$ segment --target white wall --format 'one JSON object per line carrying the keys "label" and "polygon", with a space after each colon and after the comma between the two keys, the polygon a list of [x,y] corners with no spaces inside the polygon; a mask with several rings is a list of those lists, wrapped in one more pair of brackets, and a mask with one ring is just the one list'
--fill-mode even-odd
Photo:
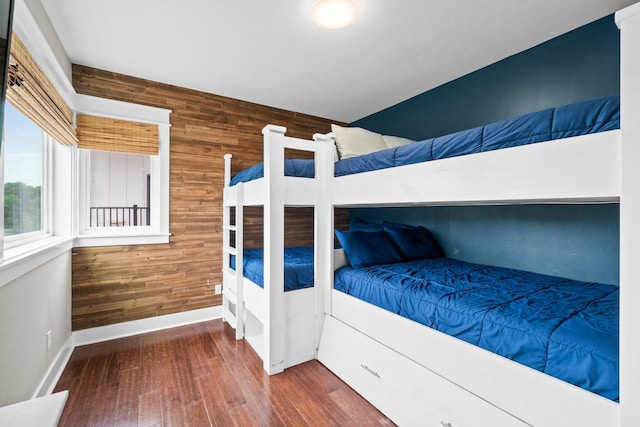
{"label": "white wall", "polygon": [[[14,403],[32,398],[39,388],[49,369],[71,335],[71,251],[66,251],[57,257],[0,288],[0,406]],[[47,351],[46,332],[52,330],[52,347]]]}

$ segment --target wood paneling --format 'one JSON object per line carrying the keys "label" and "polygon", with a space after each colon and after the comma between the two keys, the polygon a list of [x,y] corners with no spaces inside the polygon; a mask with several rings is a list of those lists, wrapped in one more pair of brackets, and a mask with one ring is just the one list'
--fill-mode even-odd
{"label": "wood paneling", "polygon": [[[314,208],[305,207],[285,207],[285,247],[302,246],[313,246]],[[244,207],[244,244],[245,248],[258,248],[263,246],[263,207]],[[336,228],[343,230],[348,229],[349,213],[348,209],[335,209],[335,218]]]}
{"label": "wood paneling", "polygon": [[[260,105],[82,66],[73,65],[73,85],[78,93],[135,103],[171,109],[170,194],[170,240],[169,244],[76,248],[78,255],[73,257],[73,300],[72,323],[75,330],[197,309],[221,304],[221,295],[214,295],[214,285],[221,282],[221,254],[222,236],[221,227],[224,154],[232,152],[234,172],[262,161],[263,143],[261,129],[269,123],[288,127],[287,135],[308,139],[315,133],[330,132],[329,120]],[[311,242],[313,229],[309,222],[309,208],[287,213],[287,242]],[[338,218],[337,226],[342,228],[348,219],[344,212]],[[262,238],[255,234],[248,237],[249,242],[257,242]]]}
{"label": "wood paneling", "polygon": [[225,426],[358,426],[393,425],[393,423],[317,361],[312,361],[290,368],[275,376],[266,376],[260,359],[245,341],[237,342],[232,329],[220,319],[76,348],[54,390],[69,390],[69,397],[59,422],[59,426]]}

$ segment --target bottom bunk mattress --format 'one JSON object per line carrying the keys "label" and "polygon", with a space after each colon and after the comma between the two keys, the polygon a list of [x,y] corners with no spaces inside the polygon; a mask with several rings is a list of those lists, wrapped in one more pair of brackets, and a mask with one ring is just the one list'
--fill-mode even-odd
{"label": "bottom bunk mattress", "polygon": [[473,264],[446,258],[429,258],[402,263],[378,265],[362,268],[343,267],[335,272],[335,289],[413,320],[615,401],[619,399],[619,350],[619,290],[617,286],[576,281],[510,269]]}
{"label": "bottom bunk mattress", "polygon": [[[284,290],[289,291],[306,288],[313,287],[314,281],[314,247],[292,247],[284,249]],[[262,248],[255,249],[245,249],[243,253],[243,275],[247,278],[261,287],[264,287],[264,252]],[[235,270],[236,266],[236,257],[231,255],[230,267]]]}

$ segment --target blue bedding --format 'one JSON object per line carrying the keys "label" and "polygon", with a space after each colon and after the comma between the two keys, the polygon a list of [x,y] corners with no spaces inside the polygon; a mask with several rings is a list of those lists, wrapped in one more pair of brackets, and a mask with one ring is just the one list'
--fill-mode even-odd
{"label": "blue bedding", "polygon": [[[620,128],[620,108],[618,96],[610,96],[544,110],[497,122],[492,124],[373,153],[335,162],[335,176],[340,176],[417,163],[475,153],[553,140],[616,129]],[[285,159],[285,176],[314,177],[314,161],[305,159]],[[239,173],[232,178],[231,185],[264,177],[263,164],[259,164]]]}
{"label": "blue bedding", "polygon": [[380,265],[357,269],[347,266],[337,270],[335,278],[335,288],[363,300],[578,386],[612,400],[619,399],[618,374],[619,287],[610,285],[587,283],[515,270],[467,263],[446,258],[431,258],[402,263]]}
{"label": "blue bedding", "polygon": [[[293,247],[284,249],[284,290],[288,291],[312,287],[314,283],[314,251],[313,247]],[[264,287],[264,253],[262,248],[256,249],[246,249],[243,253],[243,272],[244,276],[261,287]],[[230,267],[235,270],[236,264],[236,257],[231,255]]]}

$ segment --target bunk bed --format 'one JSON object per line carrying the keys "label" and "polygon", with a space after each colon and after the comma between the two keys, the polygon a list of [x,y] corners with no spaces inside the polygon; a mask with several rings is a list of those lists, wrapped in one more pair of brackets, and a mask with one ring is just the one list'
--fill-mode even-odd
{"label": "bunk bed", "polygon": [[[277,348],[276,340],[288,336],[283,331],[291,324],[297,324],[296,340],[285,343],[284,349],[305,341],[305,360],[318,347],[317,358],[399,424],[442,423],[446,425],[549,425],[574,422],[578,411],[595,426],[616,417],[617,403],[594,394],[396,314],[399,310],[383,309],[333,288],[334,270],[347,264],[343,250],[334,251],[333,220],[335,207],[507,203],[574,203],[615,202],[619,200],[619,181],[613,171],[619,170],[620,141],[618,97],[607,97],[570,106],[551,109],[508,120],[495,129],[493,125],[446,137],[335,162],[335,143],[333,134],[314,136],[315,160],[284,161],[282,149],[277,152],[278,172],[273,174],[268,151],[276,144],[267,143],[272,133],[285,142],[284,131],[273,127],[265,127],[265,162],[226,180],[225,207],[233,206],[241,219],[245,187],[256,186],[252,194],[263,195],[249,203],[269,205],[273,198],[299,204],[302,200],[291,199],[286,191],[300,191],[315,192],[316,237],[315,246],[315,282],[322,285],[306,290],[304,302],[279,299],[285,312],[294,306],[302,309],[272,331],[271,337],[260,336],[258,341],[265,348]],[[248,313],[259,313],[259,323],[266,325],[270,319],[260,310],[273,310],[278,301],[265,292],[250,296],[246,290],[262,289],[255,285],[250,286],[237,250],[233,263],[243,281],[233,289],[234,277],[225,271],[225,294],[235,291],[246,310],[243,319],[246,331],[252,330],[253,317]],[[267,251],[275,246],[265,236],[264,275],[281,284],[284,278],[273,279],[275,268],[269,273],[269,265],[280,265],[278,261],[267,261]],[[265,218],[265,226],[282,236],[282,217]],[[456,139],[464,141],[463,150],[451,149],[451,142]],[[443,175],[449,180],[446,191],[439,190]],[[465,188],[479,181],[483,183],[471,193]],[[279,186],[269,189],[267,184],[274,176]],[[493,134],[509,135],[496,143]],[[291,294],[279,290],[274,294],[279,298]],[[552,163],[562,156],[563,166]],[[414,163],[421,154],[426,162]],[[251,334],[245,337],[254,346]],[[377,187],[376,192],[362,190]]]}
{"label": "bunk bed", "polygon": [[[225,154],[225,164],[223,198],[223,269],[223,319],[236,329],[236,339],[246,339],[262,359],[265,372],[275,374],[290,366],[314,359],[320,332],[322,317],[316,315],[316,289],[312,286],[314,270],[313,262],[314,248],[284,248],[284,206],[315,206],[317,190],[322,187],[318,179],[285,175],[285,170],[291,162],[284,159],[285,149],[290,149],[314,152],[319,143],[285,136],[286,128],[270,125],[263,128],[265,161],[260,171],[260,176],[246,182],[233,180],[231,176],[231,154]],[[263,206],[264,218],[264,246],[260,249],[245,249],[243,243],[244,228],[243,223],[245,206]],[[315,135],[317,141],[323,140],[327,136]],[[322,179],[323,170],[314,174]],[[322,167],[321,161],[310,167]]]}
{"label": "bunk bed", "polygon": [[[640,120],[640,49],[640,3],[616,13],[616,22],[621,30],[621,74],[620,129],[604,128],[595,133],[569,135],[560,133],[525,144],[488,151],[473,148],[474,154],[433,156],[434,141],[430,141],[431,161],[401,164],[393,154],[385,167],[371,166],[371,158],[383,155],[373,153],[348,163],[364,163],[363,169],[351,172],[334,162],[335,142],[333,135],[315,136],[315,160],[310,174],[309,164],[285,165],[281,150],[274,153],[265,144],[265,163],[251,172],[254,176],[237,185],[237,192],[245,186],[255,200],[266,203],[273,198],[279,207],[287,201],[295,204],[314,193],[315,200],[305,200],[315,206],[315,284],[308,307],[315,306],[313,334],[319,360],[398,424],[457,426],[527,425],[634,426],[640,418],[640,344],[636,338],[635,326],[640,324],[639,295],[633,286],[639,279],[634,263],[640,231],[640,196],[636,187],[640,179]],[[601,396],[354,297],[334,288],[335,271],[348,265],[344,250],[334,248],[334,208],[341,207],[471,205],[517,204],[523,203],[620,203],[620,328],[619,402]],[[262,183],[270,173],[272,158],[278,162],[277,186],[269,187]],[[309,192],[298,200],[287,194],[298,180],[308,180],[301,192]],[[266,259],[268,245],[273,253],[281,254],[280,247],[265,244],[265,265],[279,265],[280,259]],[[272,297],[270,311],[282,312],[283,301]],[[273,236],[282,235],[281,222],[268,225]],[[265,224],[270,221],[265,204]]]}
{"label": "bunk bed", "polygon": [[[365,289],[353,292],[357,297],[342,292],[351,286],[344,279],[361,268],[349,268],[343,251],[332,252],[327,243],[333,240],[333,229],[318,230],[318,245],[324,248],[317,261],[327,273],[336,269],[336,290],[331,279],[323,297],[326,316],[317,358],[393,420],[402,425],[594,425],[616,425],[618,417],[617,382],[603,397],[504,357],[472,344],[466,329],[457,338],[443,332],[448,328],[431,328],[433,322],[419,316],[411,320],[402,316],[407,304],[419,304],[423,316],[430,303],[424,295],[411,295],[416,290],[435,285],[435,278],[426,284],[417,284],[415,276],[384,264],[403,261],[389,250],[394,245],[384,241],[382,233],[371,247],[385,247],[384,256],[374,263],[368,261],[361,265]],[[495,133],[504,136],[514,129],[513,123],[529,123],[530,115],[443,139],[448,143],[456,139],[468,141],[470,132],[479,147],[474,154],[454,156],[394,167],[389,167],[333,177],[324,203],[318,203],[329,220],[334,207],[540,203],[607,203],[620,201],[620,166],[621,140],[615,99],[607,98],[582,104],[604,113],[592,114],[586,126],[573,126],[582,119],[559,119],[565,129],[579,129],[575,137],[560,131],[558,139],[546,141],[541,138],[530,144],[512,146],[505,142],[505,149],[482,151],[483,144]],[[377,274],[383,274],[383,282],[394,282],[395,289],[388,291],[376,284]],[[426,152],[436,152],[437,139],[417,143],[429,147]],[[449,274],[461,266],[448,263],[444,269]],[[541,114],[543,118],[554,117],[562,108]],[[524,132],[529,135],[546,134],[535,130],[537,124]],[[465,270],[467,276],[482,276],[477,269]],[[494,281],[498,283],[504,272],[494,270]],[[507,347],[503,339],[508,333],[497,337],[502,350]],[[439,269],[434,262],[429,264],[429,275]],[[439,307],[440,320],[445,323],[445,310]],[[379,157],[390,153],[377,152],[366,156]],[[552,120],[543,120],[545,126],[555,127]],[[533,358],[534,350],[528,349],[524,355]],[[395,164],[396,160],[385,160],[382,164]],[[376,188],[375,192],[361,191],[365,188]],[[617,361],[607,375],[617,370]],[[522,140],[518,133],[513,140]]]}
{"label": "bunk bed", "polygon": [[[338,175],[338,167],[329,169],[330,181],[324,201],[317,203],[330,226],[318,230],[318,263],[329,281],[322,298],[326,314],[317,358],[347,383],[400,425],[484,426],[503,425],[565,426],[634,426],[640,418],[640,369],[636,361],[640,349],[634,328],[640,321],[637,287],[638,274],[632,263],[637,250],[634,245],[640,238],[640,197],[636,186],[640,179],[640,120],[640,50],[640,3],[616,13],[616,21],[621,31],[621,129],[605,129],[601,132],[560,137],[550,141],[475,153],[394,167],[394,160],[386,160],[390,166],[352,174]],[[391,310],[379,307],[335,289],[332,272],[339,276],[348,262],[343,251],[330,248],[334,233],[330,223],[334,207],[473,205],[518,204],[523,203],[620,203],[620,227],[619,402],[588,391],[399,315]],[[375,187],[375,192],[362,190]]]}

